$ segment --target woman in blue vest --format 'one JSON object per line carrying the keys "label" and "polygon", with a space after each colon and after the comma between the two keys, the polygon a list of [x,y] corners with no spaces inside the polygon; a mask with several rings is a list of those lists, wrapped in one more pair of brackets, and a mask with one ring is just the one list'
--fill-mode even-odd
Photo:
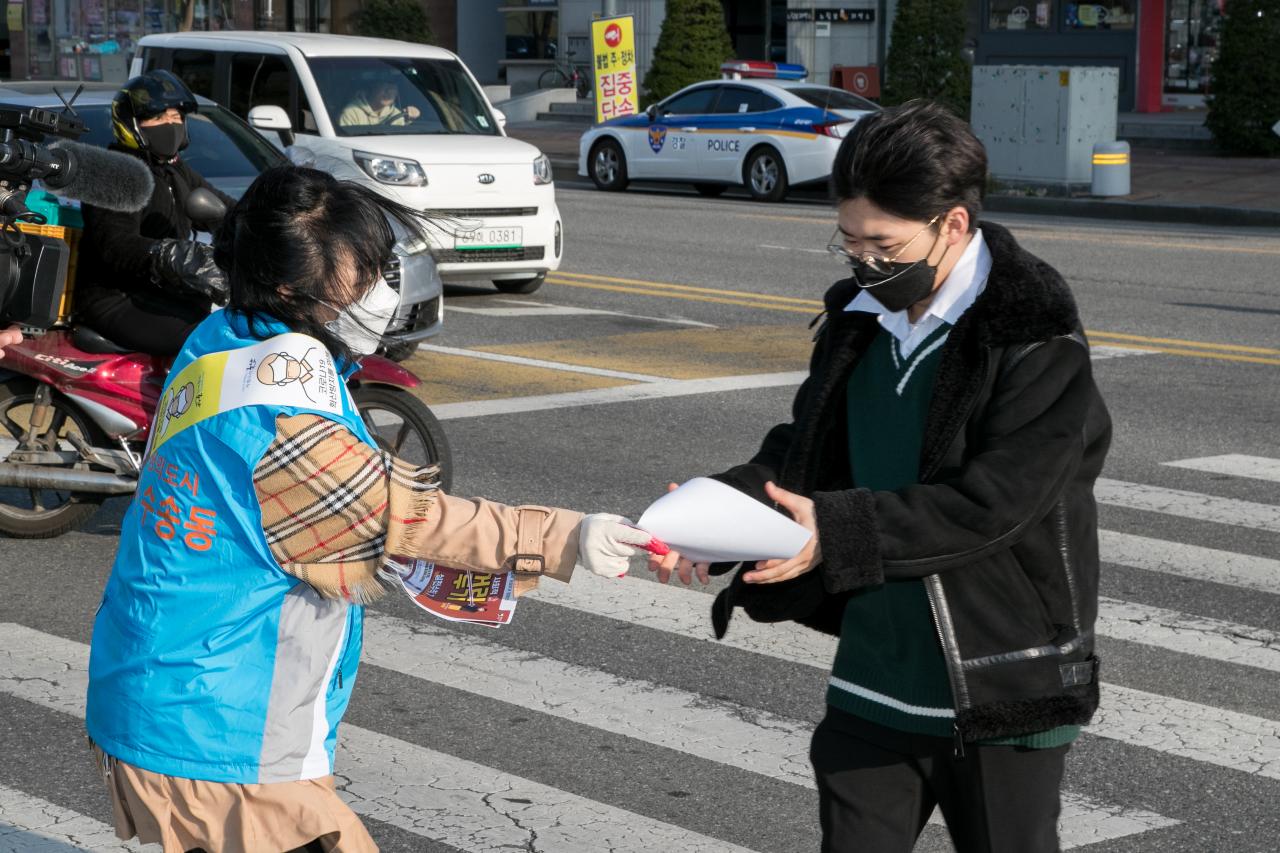
{"label": "woman in blue vest", "polygon": [[417,231],[415,213],[361,187],[306,168],[280,167],[263,172],[231,211],[219,232],[215,255],[230,279],[231,304],[196,327],[172,366],[136,497],[123,520],[119,549],[94,626],[86,725],[112,799],[118,836],[163,845],[164,853],[273,853],[298,850],[361,853],[378,849],[359,820],[335,793],[331,774],[338,725],[352,692],[361,649],[363,604],[380,596],[392,575],[384,558],[396,554],[484,572],[515,569],[525,589],[542,573],[566,581],[577,564],[602,575],[621,576],[646,536],[618,517],[456,498],[437,490],[434,468],[421,469],[378,451],[344,385],[361,356],[373,352],[399,300],[380,275],[395,242],[389,218]]}

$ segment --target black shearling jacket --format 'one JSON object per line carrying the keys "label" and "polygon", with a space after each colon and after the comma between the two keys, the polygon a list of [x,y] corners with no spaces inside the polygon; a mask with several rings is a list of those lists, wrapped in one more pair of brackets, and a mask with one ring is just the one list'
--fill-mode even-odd
{"label": "black shearling jacket", "polygon": [[893,579],[923,578],[956,703],[956,738],[966,741],[1029,734],[1061,725],[1087,723],[1098,704],[1097,658],[1093,655],[1099,564],[1094,485],[1110,443],[1111,421],[1093,379],[1089,354],[1072,295],[1058,272],[1020,247],[1005,228],[983,222],[981,228],[994,262],[984,291],[956,324],[945,344],[925,427],[918,485],[880,493],[852,487],[846,435],[846,387],[851,371],[880,327],[874,315],[843,311],[858,289],[852,280],[839,281],[824,296],[828,320],[816,335],[809,375],[795,398],[791,421],[772,428],[752,462],[715,476],[766,503],[763,485],[769,481],[815,500],[822,564],[813,572],[779,584],[748,585],[737,575],[715,601],[712,614],[718,637],[723,635],[735,606],[759,621],[794,621],[837,635],[849,593]]}

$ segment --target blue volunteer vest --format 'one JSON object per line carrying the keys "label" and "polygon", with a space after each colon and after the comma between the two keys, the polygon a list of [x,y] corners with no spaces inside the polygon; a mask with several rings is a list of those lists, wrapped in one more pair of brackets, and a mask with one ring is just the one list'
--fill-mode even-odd
{"label": "blue volunteer vest", "polygon": [[[137,493],[125,516],[117,555],[95,620],[90,659],[86,720],[89,737],[108,754],[145,770],[186,778],[231,783],[264,783],[321,777],[331,773],[337,726],[348,704],[362,646],[362,607],[321,598],[309,585],[284,572],[268,550],[252,479],[254,469],[276,435],[276,417],[310,410],[297,406],[254,404],[222,411],[168,435],[147,457]],[[169,373],[170,383],[199,357],[260,344],[263,335],[251,335],[245,316],[220,310],[201,323],[188,339]],[[337,382],[334,419],[366,443],[374,444],[343,382]],[[185,393],[167,386],[157,420],[191,405],[198,383]],[[263,364],[264,376],[284,376],[284,352],[278,364]],[[282,324],[271,322],[267,338],[289,331]],[[327,359],[329,354],[319,347],[309,357]]]}

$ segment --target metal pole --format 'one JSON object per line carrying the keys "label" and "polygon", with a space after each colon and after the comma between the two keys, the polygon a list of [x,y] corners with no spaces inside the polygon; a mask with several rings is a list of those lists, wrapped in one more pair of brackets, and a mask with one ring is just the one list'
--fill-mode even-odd
{"label": "metal pole", "polygon": [[617,4],[617,0],[603,0],[603,17],[615,17],[618,13]]}

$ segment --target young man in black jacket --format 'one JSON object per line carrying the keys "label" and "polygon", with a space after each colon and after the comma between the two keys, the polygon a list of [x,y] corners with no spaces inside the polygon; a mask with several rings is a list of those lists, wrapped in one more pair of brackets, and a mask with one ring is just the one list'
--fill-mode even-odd
{"label": "young man in black jacket", "polygon": [[112,123],[116,142],[110,148],[139,157],[150,167],[155,181],[151,199],[143,210],[127,214],[82,204],[85,225],[77,273],[76,311],[78,319],[115,343],[137,351],[160,355],[175,355],[194,326],[208,316],[214,301],[225,302],[225,279],[213,263],[211,247],[192,241],[194,225],[210,230],[217,223],[193,223],[184,208],[189,194],[198,187],[211,191],[229,208],[235,201],[211,186],[179,156],[188,143],[186,116],[198,108],[194,96],[174,74],[161,69],[130,79],[112,101]]}
{"label": "young man in black jacket", "polygon": [[[817,777],[824,851],[909,852],[935,805],[941,808],[959,852],[1041,853],[1058,849],[1056,825],[1065,753],[1098,704],[1097,660],[1093,654],[1098,568],[1096,513],[1092,491],[1110,441],[1110,421],[1093,379],[1088,348],[1071,294],[1057,272],[1020,248],[1006,229],[978,219],[986,176],[986,152],[966,124],[935,104],[914,102],[861,119],[839,149],[832,172],[839,221],[829,249],[850,263],[853,275],[830,288],[808,375],[795,400],[791,421],[772,428],[753,460],[717,478],[788,511],[815,534],[798,556],[742,568],[715,601],[712,618],[721,637],[736,606],[760,621],[795,620],[841,637],[827,692],[828,713],[815,732],[811,755]],[[670,555],[653,563],[665,580],[674,568],[685,582],[708,569]]]}

